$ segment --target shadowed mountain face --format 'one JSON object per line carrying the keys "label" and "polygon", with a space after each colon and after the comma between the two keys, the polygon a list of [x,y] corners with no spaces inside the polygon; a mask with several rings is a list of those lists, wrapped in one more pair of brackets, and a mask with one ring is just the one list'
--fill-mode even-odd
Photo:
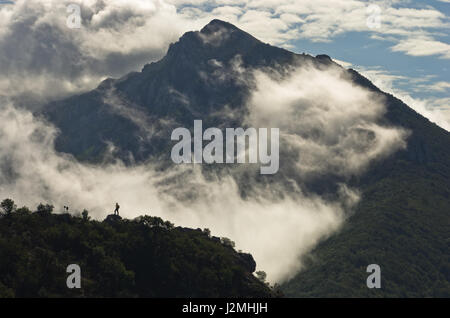
{"label": "shadowed mountain face", "polygon": [[[280,159],[288,158],[272,181],[256,176],[255,181],[269,183],[275,180],[289,184],[293,179],[302,190],[327,195],[335,192],[337,184],[343,181],[361,191],[361,200],[340,231],[320,243],[312,253],[313,257],[304,264],[303,270],[283,285],[287,296],[449,296],[450,284],[448,237],[450,230],[450,134],[429,121],[391,95],[383,93],[364,77],[352,70],[344,70],[325,55],[313,56],[296,54],[263,43],[232,25],[218,20],[214,20],[199,32],[188,32],[169,48],[166,56],[160,61],[146,65],[141,72],[131,73],[120,79],[107,79],[94,91],[53,103],[45,108],[44,116],[59,128],[60,133],[56,141],[57,150],[71,154],[83,161],[102,162],[111,145],[114,145],[113,155],[129,163],[158,160],[170,166],[171,133],[174,128],[181,127],[192,128],[194,119],[203,119],[203,127],[245,127],[247,123],[245,119],[249,113],[248,102],[255,88],[254,69],[280,74],[281,79],[290,75],[292,67],[311,66],[320,71],[338,69],[353,87],[361,87],[382,97],[385,111],[375,122],[384,127],[402,127],[407,133],[406,146],[372,163],[363,173],[344,175],[330,173],[305,181],[293,175],[290,167],[299,159],[284,152],[280,145]],[[366,288],[366,267],[370,264],[379,264],[382,270],[383,288],[375,290]],[[321,127],[311,130],[305,139],[321,136]],[[248,185],[245,175],[239,182],[243,189]],[[365,134],[368,139],[372,138],[370,132]]]}
{"label": "shadowed mountain face", "polygon": [[[248,95],[248,85],[237,79],[240,67],[245,68],[264,67],[291,64],[295,59],[315,62],[313,57],[296,55],[285,50],[262,43],[250,35],[225,22],[214,20],[199,32],[189,32],[182,36],[178,42],[171,45],[165,57],[160,61],[146,65],[141,72],[129,74],[118,80],[107,79],[96,90],[55,103],[46,108],[45,115],[62,131],[56,143],[57,150],[70,153],[83,160],[100,160],[111,141],[117,148],[117,156],[129,163],[131,157],[138,162],[147,160],[149,156],[171,153],[166,151],[171,131],[176,127],[192,127],[194,119],[202,119],[207,127],[237,127],[241,124],[244,101]],[[234,114],[233,119],[228,116],[224,120],[223,111]]]}

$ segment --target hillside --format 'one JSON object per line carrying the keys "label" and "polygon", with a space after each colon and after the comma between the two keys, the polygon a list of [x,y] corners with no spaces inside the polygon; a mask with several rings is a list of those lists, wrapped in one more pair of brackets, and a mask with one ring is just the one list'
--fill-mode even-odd
{"label": "hillside", "polygon": [[[361,177],[352,180],[352,184],[359,186],[362,193],[362,199],[357,208],[340,231],[317,246],[313,252],[304,270],[282,286],[287,297],[450,297],[450,133],[430,122],[393,96],[386,93],[387,99],[387,112],[384,119],[391,124],[398,124],[410,131],[407,149],[398,152],[390,158],[377,163]],[[379,264],[382,272],[382,288],[378,290],[369,290],[364,283],[367,277],[366,268],[368,264]],[[356,83],[372,90],[378,90],[371,82],[352,70]]]}
{"label": "hillside", "polygon": [[[352,79],[352,85],[375,92],[383,97],[386,110],[379,122],[384,127],[402,127],[407,131],[406,148],[371,164],[363,174],[344,177],[332,173],[320,175],[309,183],[291,171],[298,157],[285,155],[289,159],[280,165],[280,172],[272,178],[244,174],[236,177],[242,196],[251,192],[251,186],[257,187],[263,184],[269,189],[278,189],[278,184],[286,184],[283,194],[290,195],[287,191],[292,182],[303,191],[325,196],[334,194],[337,185],[343,182],[359,190],[362,198],[357,207],[348,215],[344,226],[317,246],[302,271],[281,286],[286,295],[292,297],[311,297],[338,296],[343,297],[372,296],[394,297],[411,296],[449,296],[450,288],[449,258],[450,206],[450,133],[438,127],[393,96],[381,91],[355,70],[341,70]],[[215,19],[199,32],[188,32],[169,48],[167,55],[159,61],[144,66],[141,72],[135,72],[118,79],[108,79],[93,91],[53,103],[46,108],[43,115],[60,129],[56,144],[56,150],[72,154],[81,161],[102,162],[110,140],[117,148],[114,154],[130,165],[148,160],[158,160],[170,166],[170,133],[174,127],[191,127],[194,119],[202,119],[205,127],[240,127],[248,110],[245,106],[253,87],[231,68],[218,75],[216,65],[233,65],[238,55],[241,69],[272,68],[283,72],[285,66],[313,64],[319,71],[330,66],[339,67],[326,55],[313,56],[295,53],[263,43],[228,23]],[[366,266],[373,263],[380,264],[382,272],[382,289],[369,291],[366,286]],[[204,39],[220,30],[226,30],[224,37],[217,42],[205,42]],[[322,126],[311,132],[320,136]]]}
{"label": "hillside", "polygon": [[[130,221],[113,215],[108,216],[103,222],[90,220],[86,212],[80,217],[63,214],[51,214],[52,206],[40,205],[33,214],[27,207],[16,209],[12,201],[3,201],[0,217],[0,297],[262,297],[270,297],[274,295],[271,289],[252,275],[255,270],[256,265],[251,255],[236,252],[227,240],[211,237],[208,230],[196,230],[178,227],[157,217],[143,216]],[[65,286],[68,275],[65,270],[69,264],[78,264],[81,269],[81,289],[69,289]]]}
{"label": "hillside", "polygon": [[[450,223],[449,219],[450,203],[450,189],[448,176],[443,176],[441,172],[436,170],[432,173],[425,167],[419,167],[407,162],[399,160],[390,175],[379,179],[376,183],[365,185],[363,192],[363,199],[354,213],[340,231],[317,246],[313,252],[303,271],[281,286],[287,297],[450,297],[450,254],[449,243]],[[368,289],[365,284],[367,276],[366,270],[367,264],[377,264],[381,266],[382,289]]]}

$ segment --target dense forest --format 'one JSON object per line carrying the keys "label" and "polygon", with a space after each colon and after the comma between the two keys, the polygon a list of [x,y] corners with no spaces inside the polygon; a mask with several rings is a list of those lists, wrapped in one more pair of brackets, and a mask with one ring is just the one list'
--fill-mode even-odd
{"label": "dense forest", "polygon": [[[251,255],[234,251],[232,240],[211,236],[209,229],[191,229],[178,227],[157,217],[142,216],[132,220],[123,219],[116,215],[109,215],[103,222],[91,220],[86,210],[78,216],[52,213],[54,206],[41,204],[33,211],[26,207],[18,208],[11,199],[2,200],[0,211],[0,297],[269,297],[280,295],[262,281],[263,273],[259,273],[259,279],[253,275],[256,265]],[[66,282],[69,275],[66,271],[68,264],[78,264],[81,269],[81,288],[68,289]]]}
{"label": "dense forest", "polygon": [[[303,271],[282,286],[284,294],[289,297],[450,297],[450,220],[449,215],[450,207],[448,179],[439,174],[438,169],[432,179],[424,169],[418,169],[403,161],[403,170],[410,169],[408,174],[402,173],[401,177],[395,173],[401,169],[395,166],[383,168],[390,170],[387,177],[364,188],[362,202],[340,231],[317,246],[314,250]],[[369,289],[366,285],[366,279],[369,275],[366,270],[368,264],[378,264],[381,268],[381,289]]]}
{"label": "dense forest", "polygon": [[[450,134],[417,114],[401,101],[391,96],[387,117],[393,122],[399,122],[412,132],[408,140],[408,147],[386,160],[378,162],[370,168],[363,177],[354,180],[352,185],[358,185],[362,195],[361,201],[354,212],[348,219],[341,230],[319,244],[313,251],[303,270],[281,287],[287,297],[450,297]],[[381,289],[368,289],[366,285],[366,268],[368,264],[378,264],[381,268]],[[365,80],[360,75],[356,75],[360,83]]]}

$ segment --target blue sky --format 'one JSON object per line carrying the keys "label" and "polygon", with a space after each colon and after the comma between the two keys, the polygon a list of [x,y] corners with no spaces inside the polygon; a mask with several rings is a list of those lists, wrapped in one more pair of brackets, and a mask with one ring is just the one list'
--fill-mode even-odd
{"label": "blue sky", "polygon": [[[392,78],[397,89],[410,93],[413,97],[421,99],[436,98],[449,98],[450,85],[450,57],[444,58],[437,54],[432,54],[420,56],[415,56],[402,52],[394,52],[391,48],[396,41],[372,39],[372,35],[378,33],[369,30],[360,32],[353,31],[341,34],[327,42],[316,42],[312,39],[293,40],[294,50],[298,52],[303,50],[315,54],[326,53],[336,59],[351,63],[353,67],[363,70],[380,70],[385,71],[387,75],[398,76],[397,80]],[[438,1],[412,1],[397,7],[411,7],[419,9],[433,7],[447,16],[447,22],[450,15],[450,4]],[[437,40],[444,43],[450,43],[449,25],[434,29],[437,33],[443,33],[433,36]],[[448,89],[425,89],[424,84],[431,86],[440,82],[445,82],[449,84]],[[409,81],[412,80],[423,79],[423,83],[416,83]]]}

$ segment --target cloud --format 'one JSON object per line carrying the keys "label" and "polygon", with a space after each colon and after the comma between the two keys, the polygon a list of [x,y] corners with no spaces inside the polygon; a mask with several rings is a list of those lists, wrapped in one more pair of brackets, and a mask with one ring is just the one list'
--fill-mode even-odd
{"label": "cloud", "polygon": [[35,206],[40,202],[47,202],[55,205],[57,211],[61,211],[63,205],[68,205],[72,213],[87,207],[93,217],[100,219],[111,213],[115,202],[121,202],[121,216],[131,218],[144,214],[157,215],[183,226],[210,228],[213,234],[232,238],[240,249],[251,252],[258,263],[258,268],[266,271],[272,282],[281,281],[295,274],[301,266],[300,258],[323,238],[329,235],[339,227],[345,218],[345,209],[356,203],[358,195],[342,185],[339,199],[333,202],[326,201],[317,196],[306,196],[298,192],[296,198],[268,199],[262,191],[260,196],[249,199],[242,198],[235,180],[231,176],[207,181],[198,166],[178,166],[162,172],[150,164],[128,167],[120,163],[101,166],[82,164],[67,155],[56,153],[53,146],[56,130],[43,122],[36,120],[31,113],[2,104],[0,118],[4,124],[0,128],[0,145],[5,151],[0,152],[0,197],[13,197],[17,203]]}
{"label": "cloud", "polygon": [[[332,199],[325,199],[304,189],[304,182],[316,175],[324,178],[331,174],[345,178],[363,172],[370,163],[403,147],[406,135],[403,131],[378,125],[377,121],[384,112],[382,100],[362,89],[353,86],[338,69],[319,70],[309,67],[289,70],[289,76],[283,78],[269,70],[252,70],[254,90],[249,102],[248,123],[256,127],[281,127],[283,147],[280,160],[281,178],[258,183],[251,176],[254,169],[247,165],[225,169],[224,173],[206,175],[200,166],[179,166],[164,170],[152,163],[128,167],[120,163],[96,166],[80,163],[70,156],[58,153],[54,149],[55,129],[9,101],[1,101],[0,118],[0,196],[14,198],[18,203],[34,206],[41,202],[53,203],[58,209],[68,204],[73,212],[87,207],[98,220],[112,212],[115,202],[120,202],[123,216],[131,218],[145,213],[160,216],[184,226],[211,228],[212,234],[231,237],[240,249],[253,253],[260,269],[267,271],[270,282],[283,281],[301,269],[303,256],[321,240],[332,234],[339,228],[358,200],[358,191],[339,184]],[[346,31],[366,29],[366,4],[360,1],[322,1],[223,0],[215,1],[88,0],[81,2],[82,25],[81,29],[71,29],[66,26],[68,1],[49,0],[40,2],[20,0],[15,5],[0,7],[0,68],[5,76],[0,79],[0,96],[40,101],[63,96],[95,87],[102,78],[120,76],[162,56],[170,43],[174,41],[185,31],[199,28],[214,18],[224,18],[270,43],[288,45],[290,40],[302,37],[322,42]],[[114,111],[134,121],[149,137],[155,132],[148,117],[139,109],[111,91],[105,100]],[[235,58],[232,73],[222,72],[223,65],[211,61],[218,69],[214,75],[218,81],[229,75],[245,82],[239,63]],[[431,28],[439,24],[441,16],[427,11],[426,25]],[[243,179],[252,190],[250,196],[242,197]],[[398,19],[400,34],[408,28],[406,19]],[[416,11],[397,11],[398,16],[415,16]],[[182,93],[173,90],[174,97],[184,100]]]}
{"label": "cloud", "polygon": [[74,2],[53,0],[39,1],[18,0],[14,5],[0,6],[0,71],[7,75],[0,80],[0,95],[17,96],[27,100],[37,101],[57,98],[94,88],[105,77],[119,77],[133,70],[140,70],[144,64],[158,59],[164,55],[170,43],[176,41],[186,28],[193,27],[191,23],[177,14],[175,7],[159,0],[135,0],[129,1],[113,0],[109,1],[89,0],[79,2],[81,10],[81,28],[69,28],[67,22],[70,15],[67,11],[67,5]]}
{"label": "cloud", "polygon": [[437,81],[439,82],[425,84],[421,84],[417,85],[417,87],[418,89],[431,91],[438,92],[445,92],[448,90],[450,90],[450,82],[441,81]]}
{"label": "cloud", "polygon": [[409,55],[414,56],[425,56],[436,55],[442,58],[446,59],[450,59],[450,45],[446,43],[439,41],[427,36],[420,37],[412,37],[402,40],[397,44],[390,49],[395,52],[403,52]]}
{"label": "cloud", "polygon": [[[236,242],[237,248],[252,253],[258,263],[258,269],[266,271],[271,282],[281,282],[291,277],[302,268],[304,256],[319,242],[337,231],[360,199],[357,189],[350,189],[342,182],[337,184],[332,196],[326,199],[304,188],[304,183],[313,177],[325,178],[330,175],[349,176],[362,173],[368,164],[403,147],[406,134],[400,130],[380,126],[375,123],[385,110],[380,100],[363,89],[353,86],[338,68],[319,71],[311,66],[289,70],[290,75],[283,80],[270,70],[244,70],[236,58],[232,64],[236,80],[247,81],[247,71],[253,75],[253,92],[248,104],[249,110],[247,122],[256,127],[279,127],[282,133],[280,160],[281,176],[258,181],[258,169],[251,165],[238,165],[215,171],[199,165],[181,165],[163,169],[156,163],[126,166],[120,162],[102,165],[83,164],[66,154],[57,153],[54,149],[54,139],[58,132],[55,128],[35,118],[30,112],[18,109],[5,100],[0,105],[0,147],[5,150],[0,153],[0,197],[12,197],[18,203],[33,207],[42,202],[54,204],[57,212],[66,204],[72,213],[87,208],[93,217],[100,219],[111,213],[115,202],[120,202],[122,216],[131,218],[144,214],[157,215],[183,226],[209,228],[214,235],[229,237]],[[136,108],[112,93],[105,98],[117,112],[124,113],[145,128],[147,119]],[[243,187],[249,195],[242,196]]]}
{"label": "cloud", "polygon": [[447,131],[450,131],[450,104],[448,98],[413,98],[410,93],[400,89],[397,82],[402,81],[406,82],[408,87],[413,90],[421,91],[425,90],[443,92],[449,88],[449,82],[428,83],[435,77],[433,76],[424,77],[419,79],[396,75],[389,72],[378,67],[374,68],[370,68],[358,67],[359,71],[370,80],[378,87],[382,90],[393,94],[417,112]]}
{"label": "cloud", "polygon": [[445,130],[450,131],[450,98],[414,98],[407,94],[403,95],[401,94],[397,94],[400,99],[407,104],[417,112]]}
{"label": "cloud", "polygon": [[103,98],[104,103],[109,106],[108,110],[112,112],[129,120],[139,128],[141,132],[140,136],[148,140],[157,134],[154,122],[142,107],[133,103],[126,99],[121,97],[114,88],[110,88],[105,90],[105,94]]}
{"label": "cloud", "polygon": [[[251,33],[265,41],[275,45],[290,46],[290,41],[304,38],[316,42],[327,42],[342,34],[349,32],[371,32],[375,38],[383,40],[392,40],[403,45],[401,41],[411,41],[415,38],[426,37],[431,41],[439,42],[433,38],[450,26],[449,19],[445,14],[429,5],[415,9],[409,1],[401,1],[383,0],[372,2],[353,0],[305,0],[301,1],[291,0],[281,0],[277,1],[265,0],[254,0],[250,1],[238,0],[229,1],[217,0],[202,1],[186,0],[167,0],[181,9],[180,14],[189,18],[208,19],[212,17],[225,19]],[[368,22],[375,13],[380,20],[380,28],[370,28]],[[372,12],[367,10],[370,5],[377,5],[379,12]],[[407,54],[411,54],[411,50],[401,50]]]}
{"label": "cloud", "polygon": [[334,62],[340,65],[345,68],[349,68],[352,67],[353,64],[349,62],[344,61],[336,59],[332,59]]}
{"label": "cloud", "polygon": [[[369,29],[367,25],[367,2],[355,0],[339,0],[331,2],[327,0],[282,0],[278,1],[264,0],[245,1],[241,0],[109,0],[62,1],[54,0],[37,1],[19,0],[13,5],[0,5],[0,69],[4,75],[0,81],[0,96],[15,96],[16,100],[28,105],[42,104],[49,100],[92,89],[102,80],[108,77],[119,77],[131,71],[139,70],[146,63],[157,60],[164,55],[170,43],[176,41],[182,33],[200,28],[214,18],[225,19],[266,42],[288,48],[293,48],[292,41],[303,38],[313,41],[329,41],[341,34],[349,32],[370,32],[374,38],[395,41],[392,50],[415,56],[435,55],[441,58],[449,58],[448,44],[435,38],[449,26],[448,16],[430,6],[411,9],[406,1],[377,1],[381,9],[381,28]],[[72,29],[67,26],[67,4],[80,3],[82,27],[78,29]]]}
{"label": "cloud", "polygon": [[328,174],[336,174],[342,176],[349,176],[361,173],[375,159],[382,158],[398,150],[406,147],[405,141],[407,133],[400,129],[383,127],[377,124],[377,120],[382,117],[385,111],[384,101],[382,97],[354,85],[346,76],[343,69],[333,66],[326,69],[318,69],[312,66],[303,66],[290,71],[289,77],[285,78],[259,71],[255,75],[257,84],[249,104],[248,124],[258,127],[276,127],[280,129],[282,139],[289,144],[289,150],[299,153],[299,160],[295,165],[303,179],[313,176]]}

